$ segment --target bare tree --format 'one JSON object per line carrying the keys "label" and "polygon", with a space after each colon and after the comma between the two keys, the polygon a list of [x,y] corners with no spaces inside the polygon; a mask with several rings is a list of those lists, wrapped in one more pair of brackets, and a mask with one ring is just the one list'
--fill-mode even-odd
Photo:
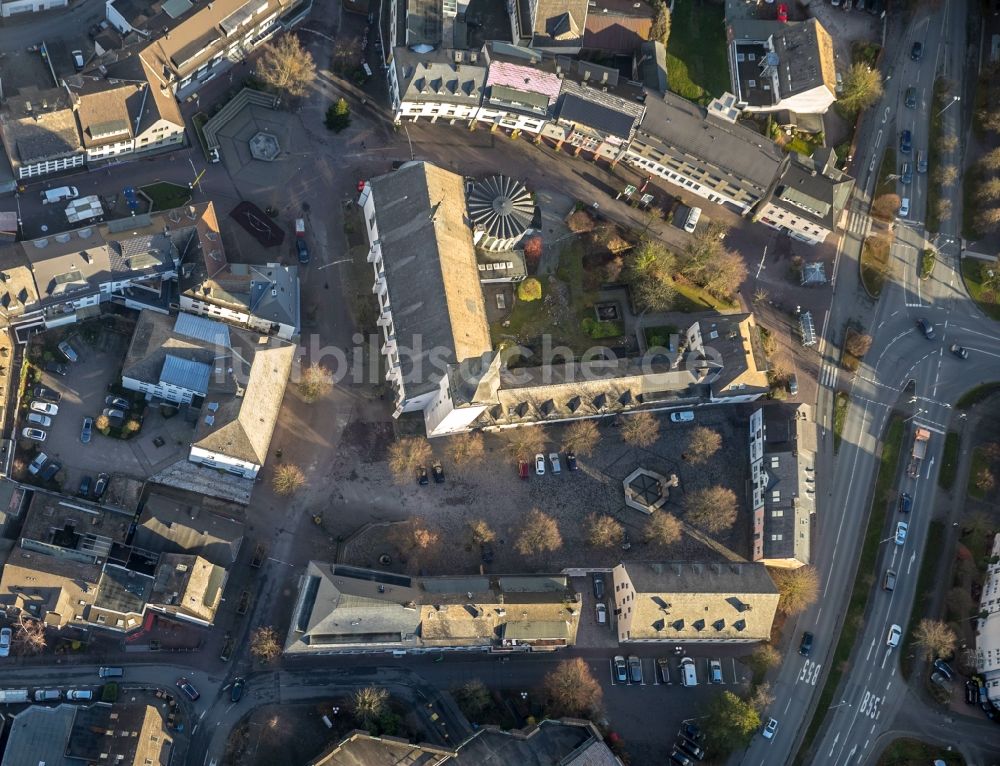
{"label": "bare tree", "polygon": [[671,29],[671,19],[670,10],[665,0],[661,0],[654,5],[656,9],[654,18],[648,34],[648,39],[661,42],[665,49],[669,40]]}
{"label": "bare tree", "polygon": [[944,197],[942,197],[937,200],[936,207],[937,217],[942,220],[948,219],[951,216],[953,207],[951,199]]}
{"label": "bare tree", "polygon": [[757,685],[750,694],[748,701],[751,706],[760,714],[774,703],[775,696],[769,683],[764,682]]}
{"label": "bare tree", "polygon": [[637,247],[628,262],[625,277],[637,306],[644,312],[665,310],[670,307],[676,295],[676,291],[673,285],[673,275],[676,269],[676,257],[659,242],[647,239],[642,241]]}
{"label": "bare tree", "polygon": [[1000,148],[996,148],[984,154],[980,159],[978,163],[980,167],[988,170],[995,171],[1000,170]]}
{"label": "bare tree", "polygon": [[447,450],[450,460],[457,466],[480,464],[485,456],[485,443],[482,435],[478,433],[464,433],[451,438],[447,446]]}
{"label": "bare tree", "polygon": [[873,217],[883,220],[891,220],[897,213],[901,205],[901,198],[895,194],[890,193],[881,195],[875,198],[872,204],[871,213]]}
{"label": "bare tree", "polygon": [[16,647],[17,653],[24,655],[32,655],[41,653],[47,647],[47,641],[44,623],[29,616],[22,612],[18,617],[18,622],[12,643]]}
{"label": "bare tree", "polygon": [[465,716],[471,721],[477,720],[491,706],[491,696],[489,690],[481,679],[471,679],[453,691],[454,698]]}
{"label": "bare tree", "polygon": [[308,403],[313,403],[329,394],[333,387],[333,377],[331,371],[326,367],[320,364],[312,364],[305,367],[302,371],[299,383],[299,389],[304,401]]}
{"label": "bare tree", "polygon": [[976,230],[985,235],[990,233],[1000,228],[1000,207],[994,207],[981,210],[976,217],[975,222]]}
{"label": "bare tree", "polygon": [[675,516],[662,510],[656,510],[652,514],[646,524],[644,531],[644,538],[647,543],[662,548],[668,548],[680,539],[683,526]]}
{"label": "bare tree", "polygon": [[749,664],[755,677],[763,677],[767,671],[772,669],[780,665],[781,659],[781,654],[772,644],[761,644],[751,654],[749,660]]}
{"label": "bare tree", "polygon": [[957,636],[954,630],[942,621],[925,618],[920,621],[914,632],[914,639],[917,646],[921,649],[925,659],[931,660],[936,657],[947,658],[954,654],[957,643]]}
{"label": "bare tree", "polygon": [[996,486],[996,480],[992,471],[987,467],[982,467],[977,473],[975,479],[975,485],[982,493],[986,494],[993,491]]}
{"label": "bare tree", "polygon": [[276,468],[272,479],[272,487],[275,493],[280,495],[289,496],[295,493],[305,482],[305,476],[299,467],[293,464],[283,463]]}
{"label": "bare tree", "polygon": [[474,519],[469,522],[470,535],[473,545],[480,545],[491,542],[496,539],[496,534],[484,519]]}
{"label": "bare tree", "polygon": [[505,441],[504,450],[512,457],[517,460],[530,460],[535,454],[542,453],[546,441],[543,431],[536,426],[508,429],[505,433]]}
{"label": "bare tree", "polygon": [[858,112],[868,107],[880,99],[883,93],[881,74],[870,66],[860,62],[852,65],[843,79],[842,95],[838,101],[847,112]]}
{"label": "bare tree", "polygon": [[584,519],[587,541],[591,546],[599,548],[607,548],[614,547],[620,544],[624,535],[624,529],[621,523],[606,514],[590,513]]}
{"label": "bare tree", "polygon": [[958,145],[958,138],[953,134],[948,134],[942,134],[938,141],[939,150],[943,154],[954,152]]}
{"label": "bare tree", "polygon": [[703,286],[708,292],[720,298],[730,298],[738,291],[748,276],[748,272],[743,257],[737,252],[726,250],[717,259]]}
{"label": "bare tree", "polygon": [[696,465],[704,463],[713,457],[721,447],[722,437],[717,431],[703,426],[697,426],[691,431],[685,453],[689,462]]}
{"label": "bare tree", "polygon": [[544,677],[543,684],[546,700],[546,712],[553,717],[568,716],[590,718],[597,716],[602,708],[603,691],[601,687],[582,658],[573,658],[561,662]]}
{"label": "bare tree", "polygon": [[515,547],[518,552],[525,556],[539,554],[559,549],[563,543],[556,521],[535,507],[525,516],[520,534],[516,542]]}
{"label": "bare tree", "polygon": [[984,180],[976,190],[976,197],[979,202],[987,202],[1000,199],[1000,178],[995,177]]}
{"label": "bare tree", "polygon": [[870,335],[858,332],[853,328],[849,328],[845,338],[845,349],[852,355],[860,359],[864,357],[870,349],[873,341]]}
{"label": "bare tree", "polygon": [[779,591],[779,611],[788,615],[796,614],[805,610],[817,600],[819,593],[820,578],[817,570],[811,566],[804,566],[794,569],[770,569],[769,571]]}
{"label": "bare tree", "polygon": [[432,453],[431,445],[425,437],[405,437],[390,444],[388,462],[390,471],[396,483],[401,484],[411,481],[415,478],[418,468],[426,464]]}
{"label": "bare tree", "polygon": [[305,95],[316,76],[316,68],[312,57],[308,50],[304,49],[295,35],[286,33],[280,37],[276,43],[268,43],[263,46],[263,53],[258,60],[256,66],[257,75],[266,85],[296,98]]}
{"label": "bare tree", "polygon": [[395,524],[391,528],[389,537],[394,544],[403,551],[407,553],[435,550],[441,540],[440,532],[430,526],[425,519],[419,516],[414,516],[406,520]]}
{"label": "bare tree", "polygon": [[272,626],[260,626],[251,633],[249,646],[251,655],[258,660],[264,663],[269,663],[279,656],[282,650],[281,643],[278,634]]}
{"label": "bare tree", "polygon": [[659,422],[651,412],[641,411],[630,415],[624,418],[621,430],[622,436],[626,443],[636,447],[645,448],[650,446],[656,442],[659,436]]}
{"label": "bare tree", "polygon": [[935,179],[938,184],[947,187],[953,186],[957,181],[959,176],[957,167],[954,165],[947,165],[939,168],[935,174]]}
{"label": "bare tree", "polygon": [[698,527],[711,533],[718,533],[732,527],[737,517],[737,502],[735,493],[728,488],[717,485],[708,488],[697,490],[686,495],[683,505],[689,522]]}
{"label": "bare tree", "polygon": [[388,710],[389,691],[385,688],[372,686],[355,690],[352,700],[353,713],[357,722],[366,730],[370,730],[378,719]]}
{"label": "bare tree", "polygon": [[596,423],[591,419],[577,421],[568,426],[563,436],[563,447],[566,451],[575,453],[579,455],[591,455],[600,439],[600,434]]}

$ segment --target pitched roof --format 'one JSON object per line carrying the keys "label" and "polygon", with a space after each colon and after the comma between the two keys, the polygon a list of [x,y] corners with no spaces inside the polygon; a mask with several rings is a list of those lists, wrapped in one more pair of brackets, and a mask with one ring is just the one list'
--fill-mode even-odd
{"label": "pitched roof", "polygon": [[493,351],[473,244],[473,235],[467,218],[464,183],[461,176],[425,162],[409,162],[396,171],[370,180],[387,286],[399,345],[413,352],[399,354],[408,397],[437,388],[440,370],[431,369],[430,354],[445,364],[477,357]]}
{"label": "pitched roof", "polygon": [[633,105],[616,98],[613,103],[604,94],[594,90],[580,88],[573,83],[565,82],[557,113],[560,120],[581,124],[601,132],[627,141],[642,114],[642,105]]}
{"label": "pitched roof", "polygon": [[854,179],[834,166],[835,156],[820,149],[811,158],[797,153],[791,154],[780,175],[776,177],[767,201],[788,210],[798,216],[814,222],[830,230],[835,228],[854,185]]}
{"label": "pitched roof", "polygon": [[580,47],[588,13],[588,0],[538,0],[535,9],[532,47],[539,48]]}
{"label": "pitched roof", "polygon": [[199,555],[213,564],[226,567],[235,562],[244,537],[242,512],[226,503],[219,502],[198,493],[177,491],[156,487],[145,499],[136,529],[134,541],[137,546],[166,553],[187,553]]}
{"label": "pitched roof", "polygon": [[84,145],[89,148],[129,139],[133,136],[131,127],[132,123],[128,109],[128,98],[142,89],[141,85],[129,83],[115,86],[105,86],[100,89],[89,92],[74,92],[73,97]]}
{"label": "pitched roof", "polygon": [[101,565],[41,554],[35,548],[29,550],[19,545],[14,548],[7,560],[0,575],[0,602],[9,606],[16,606],[51,626],[64,626],[74,624],[77,613],[86,616],[89,606],[96,601],[101,571]]}
{"label": "pitched roof", "polygon": [[206,623],[213,623],[220,601],[223,587],[226,580],[226,570],[196,555],[169,553],[162,555],[154,576],[154,582],[149,595],[149,603],[165,609],[168,613],[191,618]]}

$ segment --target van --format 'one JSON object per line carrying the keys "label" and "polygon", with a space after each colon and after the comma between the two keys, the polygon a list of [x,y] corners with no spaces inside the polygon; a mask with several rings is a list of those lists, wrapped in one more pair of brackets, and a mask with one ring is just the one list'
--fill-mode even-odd
{"label": "van", "polygon": [[689,687],[697,686],[698,682],[694,660],[688,657],[683,657],[680,662],[680,672],[682,685]]}
{"label": "van", "polygon": [[682,423],[694,421],[694,413],[691,409],[686,411],[674,412],[670,414],[670,420],[675,423]]}
{"label": "van", "polygon": [[93,700],[93,691],[89,690],[68,690],[66,696],[66,700]]}
{"label": "van", "polygon": [[34,700],[37,702],[56,701],[61,699],[61,692],[57,689],[37,689],[34,694]]}
{"label": "van", "polygon": [[684,225],[684,230],[689,233],[694,233],[701,216],[702,212],[701,208],[697,207],[691,207]]}
{"label": "van", "polygon": [[124,675],[124,670],[120,667],[99,667],[99,677],[104,678],[122,678]]}
{"label": "van", "polygon": [[42,200],[43,204],[57,203],[63,200],[76,199],[79,195],[77,188],[70,186],[63,186],[57,188],[46,190],[42,192]]}

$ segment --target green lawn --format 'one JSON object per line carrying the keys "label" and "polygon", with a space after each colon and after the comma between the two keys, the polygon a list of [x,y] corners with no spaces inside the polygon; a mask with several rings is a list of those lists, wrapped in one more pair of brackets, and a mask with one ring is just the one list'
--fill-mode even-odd
{"label": "green lawn", "polygon": [[954,431],[949,431],[946,437],[938,479],[939,486],[943,489],[950,490],[954,484],[959,459],[960,437],[958,433]]}
{"label": "green lawn", "polygon": [[142,192],[149,197],[152,202],[151,212],[169,210],[187,204],[191,198],[191,190],[187,187],[165,182],[158,182],[141,188]]}
{"label": "green lawn", "polygon": [[901,449],[905,424],[900,416],[894,416],[886,428],[874,494],[860,558],[843,626],[818,703],[795,761],[796,764],[809,763],[808,757],[817,733],[833,701],[834,696],[843,674],[848,668],[858,633],[864,622],[864,614],[869,595],[879,573],[875,569],[887,513],[890,508],[889,502],[901,454]]}
{"label": "green lawn", "polygon": [[909,738],[895,740],[883,751],[876,766],[923,766],[933,763],[937,760],[941,760],[948,766],[964,766],[965,762],[964,758],[957,752]]}
{"label": "green lawn", "polygon": [[732,312],[738,308],[737,304],[717,298],[698,286],[684,280],[673,279],[673,286],[677,292],[672,310],[683,312],[699,312],[711,309],[721,313]]}
{"label": "green lawn", "polygon": [[676,0],[671,21],[671,31],[667,52],[668,81],[670,90],[688,99],[705,105],[714,97],[720,96],[731,88],[726,47],[724,8],[722,3],[697,3],[692,0]]}
{"label": "green lawn", "polygon": [[875,190],[875,197],[885,194],[896,194],[896,180],[888,177],[897,173],[896,160],[896,151],[894,143],[890,143],[885,150],[880,167],[879,172],[878,181]]}
{"label": "green lawn", "polygon": [[[977,304],[982,311],[995,320],[1000,320],[1000,305],[995,294],[990,294],[984,290],[981,280],[981,270],[983,265],[990,266],[989,262],[964,256],[961,261],[962,276],[967,290],[970,296]],[[992,298],[987,300],[984,298]]]}

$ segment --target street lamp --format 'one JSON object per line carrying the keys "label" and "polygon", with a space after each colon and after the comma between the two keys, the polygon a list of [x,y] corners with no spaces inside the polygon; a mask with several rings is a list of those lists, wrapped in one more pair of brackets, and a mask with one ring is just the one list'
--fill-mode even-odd
{"label": "street lamp", "polygon": [[851,705],[851,703],[849,703],[845,700],[842,700],[841,702],[836,705],[830,707],[828,710],[832,710],[837,708],[841,706],[847,705],[849,708]]}
{"label": "street lamp", "polygon": [[961,97],[957,95],[952,96],[952,100],[935,115],[935,117],[939,116],[946,110],[955,103],[961,100]]}

